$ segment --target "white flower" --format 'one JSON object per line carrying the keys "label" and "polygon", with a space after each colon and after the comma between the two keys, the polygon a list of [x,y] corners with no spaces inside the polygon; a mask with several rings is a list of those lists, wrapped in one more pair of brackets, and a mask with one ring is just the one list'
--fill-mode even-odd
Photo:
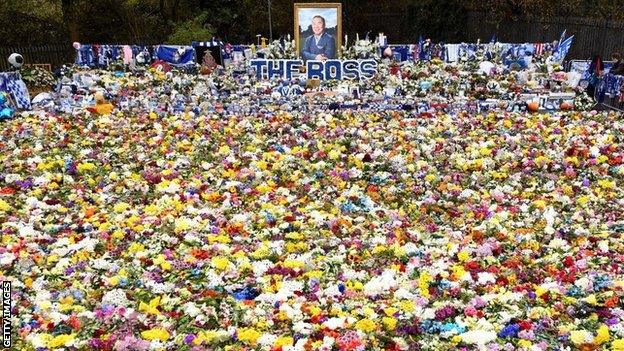
{"label": "white flower", "polygon": [[261,261],[256,261],[252,263],[252,269],[254,273],[255,277],[260,277],[264,275],[267,270],[271,268],[274,264],[271,261],[267,260],[263,260]]}
{"label": "white flower", "polygon": [[23,238],[34,236],[39,233],[36,231],[35,231],[33,227],[28,225],[24,225],[24,226],[19,227],[19,236]]}
{"label": "white flower", "polygon": [[19,174],[15,174],[11,173],[12,174],[6,174],[4,180],[7,183],[13,183],[13,182],[21,180],[22,178]]}
{"label": "white flower", "polygon": [[412,293],[406,289],[404,288],[399,288],[396,292],[395,290],[394,297],[396,299],[404,299],[411,300],[417,297],[417,295]]}
{"label": "white flower", "polygon": [[495,283],[496,281],[494,274],[487,272],[479,272],[478,275],[478,284],[481,285],[486,285],[490,283]]}
{"label": "white flower", "polygon": [[131,302],[128,300],[124,291],[120,289],[115,289],[105,293],[101,301],[103,305],[109,305],[121,307],[127,307],[131,305]]}
{"label": "white flower", "polygon": [[496,339],[497,336],[495,332],[491,331],[479,330],[473,330],[462,333],[460,336],[463,342],[469,344],[474,344],[479,346],[483,346]]}
{"label": "white flower", "polygon": [[609,242],[607,240],[603,240],[598,243],[598,247],[601,252],[605,252],[605,253],[609,251]]}
{"label": "white flower", "polygon": [[46,348],[48,343],[48,339],[46,338],[42,338],[43,334],[37,333],[31,333],[27,335],[26,340],[31,343],[31,344],[35,349],[42,348]]}
{"label": "white flower", "polygon": [[11,253],[9,252],[5,252],[7,253],[0,254],[0,266],[8,266],[15,260],[15,256]]}
{"label": "white flower", "polygon": [[381,294],[387,292],[398,285],[395,279],[396,270],[386,270],[379,276],[373,277],[364,287],[364,293],[368,296],[373,296]]}
{"label": "white flower", "polygon": [[309,335],[312,331],[312,325],[308,323],[302,322],[304,321],[299,321],[293,325],[293,329],[294,331],[305,335]]}
{"label": "white flower", "polygon": [[578,287],[585,290],[589,290],[592,285],[592,283],[587,277],[583,277],[576,280],[574,284]]}
{"label": "white flower", "polygon": [[269,348],[273,346],[278,337],[276,335],[268,333],[264,333],[258,338],[257,342],[261,345]]}
{"label": "white flower", "polygon": [[337,317],[332,317],[323,323],[323,325],[329,329],[334,330],[338,328],[342,328],[344,327],[346,322],[346,318],[344,317],[339,318]]}
{"label": "white flower", "polygon": [[187,303],[183,305],[183,311],[188,315],[193,318],[200,314],[201,312],[201,310],[192,302],[187,302]]}

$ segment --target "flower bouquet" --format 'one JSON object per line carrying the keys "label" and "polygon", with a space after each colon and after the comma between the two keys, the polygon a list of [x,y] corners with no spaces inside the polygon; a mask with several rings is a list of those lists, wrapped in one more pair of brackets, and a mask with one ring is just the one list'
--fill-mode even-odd
{"label": "flower bouquet", "polygon": [[380,58],[379,51],[379,45],[376,41],[372,41],[368,39],[363,39],[359,40],[356,40],[354,44],[350,46],[342,46],[341,55],[341,59],[367,59],[371,58],[378,59]]}
{"label": "flower bouquet", "polygon": [[51,90],[52,86],[56,84],[56,80],[50,71],[38,66],[25,68],[21,72],[22,78],[29,90],[31,94],[35,95],[41,92],[46,92]]}

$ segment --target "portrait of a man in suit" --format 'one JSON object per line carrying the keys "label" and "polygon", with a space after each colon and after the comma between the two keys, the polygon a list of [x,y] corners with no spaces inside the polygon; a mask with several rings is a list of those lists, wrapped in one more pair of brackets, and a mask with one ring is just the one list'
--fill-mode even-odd
{"label": "portrait of a man in suit", "polygon": [[336,59],[340,56],[342,28],[342,5],[339,3],[294,3],[294,19],[295,24],[294,29],[297,52],[304,61],[315,60],[324,61],[330,59]]}
{"label": "portrait of a man in suit", "polygon": [[325,18],[319,15],[317,15],[312,18],[312,26],[313,34],[307,37],[301,51],[302,57],[306,60],[324,60],[336,58],[336,44],[335,37],[329,34],[325,31],[326,27],[326,22]]}

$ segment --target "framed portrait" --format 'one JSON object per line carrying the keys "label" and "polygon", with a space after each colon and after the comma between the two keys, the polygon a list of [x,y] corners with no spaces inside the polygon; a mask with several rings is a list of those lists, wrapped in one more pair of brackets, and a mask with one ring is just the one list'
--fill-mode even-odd
{"label": "framed portrait", "polygon": [[342,42],[342,7],[341,3],[294,3],[294,32],[296,47],[299,57],[305,61],[310,60],[338,59]]}

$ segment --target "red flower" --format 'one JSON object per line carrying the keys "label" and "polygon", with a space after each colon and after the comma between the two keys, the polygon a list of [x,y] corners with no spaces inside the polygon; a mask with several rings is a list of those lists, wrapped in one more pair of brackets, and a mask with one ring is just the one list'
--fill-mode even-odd
{"label": "red flower", "polygon": [[532,327],[532,323],[528,321],[521,321],[519,324],[521,330],[530,330]]}
{"label": "red flower", "polygon": [[73,329],[77,331],[81,328],[81,324],[80,320],[75,316],[77,315],[72,315],[68,320],[67,322],[72,328]]}
{"label": "red flower", "polygon": [[475,261],[467,261],[464,266],[466,270],[475,270],[480,268],[479,263]]}

